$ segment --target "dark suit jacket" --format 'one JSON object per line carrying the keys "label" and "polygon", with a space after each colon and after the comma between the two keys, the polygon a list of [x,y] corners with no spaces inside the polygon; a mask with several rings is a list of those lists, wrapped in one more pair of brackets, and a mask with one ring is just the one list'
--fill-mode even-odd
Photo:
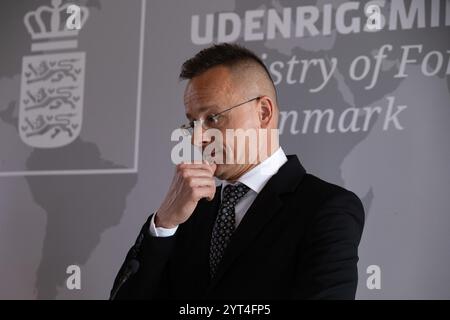
{"label": "dark suit jacket", "polygon": [[233,235],[214,279],[210,281],[209,262],[209,250],[211,233],[220,202],[220,186],[216,191],[214,199],[210,202],[201,200],[190,218],[180,226],[174,236],[164,238],[152,237],[149,233],[150,217],[145,223],[135,244],[130,250],[114,284],[113,291],[130,259],[138,259],[140,266],[138,271],[127,280],[118,292],[116,299],[327,299],[354,299],[358,280],[357,268],[358,248],[364,224],[364,209],[358,197],[351,192],[306,173],[296,156],[288,156],[288,160],[268,182],[258,195]]}

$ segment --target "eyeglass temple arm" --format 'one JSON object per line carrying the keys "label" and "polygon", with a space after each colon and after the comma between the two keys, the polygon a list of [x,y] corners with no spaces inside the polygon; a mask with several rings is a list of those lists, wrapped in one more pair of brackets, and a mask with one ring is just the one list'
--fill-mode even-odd
{"label": "eyeglass temple arm", "polygon": [[262,96],[258,96],[258,97],[253,98],[243,102],[237,105],[231,107],[218,113],[213,115],[213,116],[217,116],[221,114],[231,110],[235,108],[250,102],[254,100],[256,100],[262,98]]}

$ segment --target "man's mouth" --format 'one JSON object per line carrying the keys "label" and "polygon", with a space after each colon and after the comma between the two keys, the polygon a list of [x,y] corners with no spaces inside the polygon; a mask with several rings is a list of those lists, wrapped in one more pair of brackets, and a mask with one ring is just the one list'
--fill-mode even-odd
{"label": "man's mouth", "polygon": [[[216,153],[216,151],[212,151],[208,153],[204,153],[203,155],[203,159],[209,162],[210,163],[214,163],[218,164],[217,161],[219,159],[215,159]],[[221,161],[218,162],[221,163]]]}

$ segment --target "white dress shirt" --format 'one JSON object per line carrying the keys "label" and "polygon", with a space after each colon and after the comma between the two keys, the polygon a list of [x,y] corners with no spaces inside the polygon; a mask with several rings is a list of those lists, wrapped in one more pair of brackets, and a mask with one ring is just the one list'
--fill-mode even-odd
{"label": "white dress shirt", "polygon": [[[245,196],[241,198],[235,207],[235,218],[236,228],[240,223],[244,216],[259,193],[271,177],[278,172],[279,168],[287,161],[287,157],[280,146],[272,155],[243,175],[236,182],[232,183],[235,184],[239,182],[249,187],[249,190]],[[166,237],[174,235],[178,227],[173,228],[169,228],[156,227],[154,221],[155,214],[153,216],[150,223],[150,235],[157,237]],[[231,183],[227,181],[221,181],[222,186],[221,191],[221,197],[222,199],[224,187]]]}

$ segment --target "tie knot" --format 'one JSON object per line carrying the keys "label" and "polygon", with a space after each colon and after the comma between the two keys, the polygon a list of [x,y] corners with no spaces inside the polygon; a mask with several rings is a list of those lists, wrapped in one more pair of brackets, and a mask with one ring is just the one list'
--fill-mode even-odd
{"label": "tie knot", "polygon": [[230,185],[225,186],[223,194],[223,201],[228,201],[234,205],[249,191],[249,187],[241,183],[238,183],[234,185],[228,184]]}

